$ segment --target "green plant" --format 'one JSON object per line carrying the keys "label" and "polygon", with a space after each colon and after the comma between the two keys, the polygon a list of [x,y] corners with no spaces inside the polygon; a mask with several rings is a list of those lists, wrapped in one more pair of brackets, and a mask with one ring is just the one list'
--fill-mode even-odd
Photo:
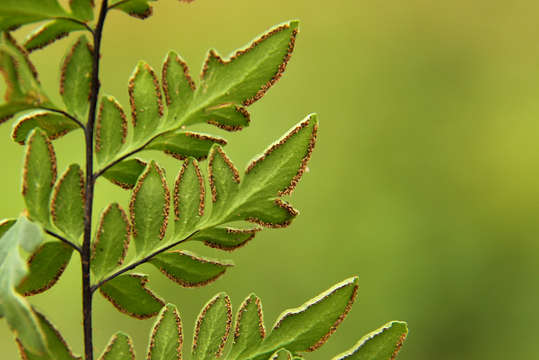
{"label": "green plant", "polygon": [[[183,345],[181,321],[175,306],[166,303],[146,287],[148,276],[130,272],[145,262],[151,264],[181,286],[201,286],[216,280],[232,263],[209,259],[175,248],[187,241],[200,241],[211,247],[232,251],[246,244],[263,227],[280,228],[288,225],[299,213],[281,197],[292,192],[303,174],[314,148],[318,126],[317,115],[309,115],[248,165],[243,178],[223,149],[226,139],[186,130],[186,126],[204,122],[232,132],[249,125],[250,117],[247,107],[262,97],[283,74],[293,50],[299,22],[291,21],[277,26],[225,61],[212,49],[205,63],[199,84],[195,84],[185,63],[177,53],[170,51],[163,64],[161,80],[147,63],[140,62],[129,81],[132,127],[128,123],[123,107],[111,96],[100,96],[99,72],[101,39],[106,15],[110,10],[119,10],[143,19],[151,14],[149,0],[102,0],[95,26],[90,24],[94,18],[93,0],[71,0],[69,13],[55,0],[3,0],[0,6],[0,70],[7,85],[6,102],[0,106],[0,119],[4,121],[16,116],[12,139],[26,146],[22,191],[27,210],[17,219],[4,220],[0,225],[0,311],[13,331],[23,359],[75,359],[61,335],[43,315],[32,308],[25,297],[44,292],[56,283],[75,251],[80,255],[82,271],[84,354],[85,360],[94,359],[92,337],[92,297],[97,290],[120,311],[138,318],[158,316],[148,346],[148,359],[180,359]],[[357,294],[357,277],[340,283],[298,308],[285,311],[266,337],[261,302],[255,295],[249,295],[237,312],[230,352],[223,354],[233,322],[230,299],[222,292],[208,302],[199,315],[192,346],[193,359],[286,359],[301,358],[300,353],[317,349],[333,333],[349,311]],[[63,60],[60,88],[64,106],[52,103],[40,84],[28,54],[75,30],[89,32],[78,38]],[[403,322],[392,322],[365,337],[349,352],[338,355],[336,359],[387,359],[395,357],[408,331]],[[56,155],[52,143],[54,139],[76,130],[83,130],[86,157],[83,167],[73,163],[57,180]],[[128,216],[119,204],[113,203],[102,211],[97,229],[92,229],[94,186],[100,177],[131,191]],[[165,179],[164,170],[155,162],[133,157],[146,150],[162,151],[183,162],[171,192]],[[134,355],[129,336],[117,332],[99,359],[133,359]],[[9,33],[17,27],[39,21],[46,21],[20,46]],[[132,238],[135,248],[134,257],[125,259]],[[207,160],[207,176],[200,170],[199,161]],[[19,254],[19,247],[31,254],[26,262]]]}

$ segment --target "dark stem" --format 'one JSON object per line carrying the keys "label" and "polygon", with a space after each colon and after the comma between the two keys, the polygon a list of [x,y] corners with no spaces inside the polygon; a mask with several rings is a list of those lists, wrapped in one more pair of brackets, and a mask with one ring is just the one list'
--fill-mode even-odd
{"label": "dark stem", "polygon": [[199,232],[199,230],[195,231],[185,238],[169,245],[163,248],[157,250],[142,259],[123,268],[112,274],[91,287],[91,291],[94,292],[101,286],[107,282],[130,270],[134,269],[136,267],[149,261],[154,257],[188,240],[192,237]]}
{"label": "dark stem", "polygon": [[67,239],[49,230],[45,229],[45,231],[47,234],[52,236],[65,243],[70,246],[75,250],[81,254],[82,254],[82,251],[80,247]]}
{"label": "dark stem", "polygon": [[68,118],[72,121],[76,123],[80,128],[84,130],[86,129],[85,125],[76,118],[70,114],[62,110],[44,107],[41,107],[41,109],[56,113],[60,114]]}
{"label": "dark stem", "polygon": [[90,100],[90,104],[87,125],[85,132],[86,162],[86,180],[85,203],[84,240],[83,240],[81,257],[82,273],[82,281],[84,345],[85,360],[93,360],[92,305],[92,299],[93,293],[91,289],[90,269],[91,253],[92,221],[92,216],[95,180],[93,173],[93,153],[94,131],[96,116],[96,110],[100,86],[99,77],[100,53],[102,34],[104,24],[108,9],[108,0],[102,0],[98,21],[93,35],[94,45],[93,63]]}

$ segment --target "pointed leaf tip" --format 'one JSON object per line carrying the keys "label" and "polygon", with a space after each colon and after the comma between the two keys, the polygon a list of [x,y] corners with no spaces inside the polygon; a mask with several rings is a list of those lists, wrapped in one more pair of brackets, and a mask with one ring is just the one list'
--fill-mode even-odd
{"label": "pointed leaf tip", "polygon": [[181,360],[182,356],[183,338],[183,334],[181,320],[177,308],[172,304],[168,304],[162,308],[155,323],[151,333],[150,342],[148,346],[148,351],[147,360]]}
{"label": "pointed leaf tip", "polygon": [[193,340],[192,354],[194,359],[198,360],[219,358],[222,354],[230,331],[232,320],[232,311],[230,299],[227,294],[223,292],[218,294],[208,302],[199,315],[196,325]]}
{"label": "pointed leaf tip", "polygon": [[78,164],[71,164],[58,181],[55,187],[51,200],[51,214],[54,224],[66,234],[71,240],[76,241],[81,237],[84,229],[85,184],[84,173]]}
{"label": "pointed leaf tip", "polygon": [[149,2],[154,0],[138,0],[134,1],[114,0],[109,1],[109,9],[116,9],[121,11],[133,17],[143,20],[147,18],[153,14],[153,9]]}
{"label": "pointed leaf tip", "polygon": [[235,328],[234,331],[233,345],[228,357],[234,359],[238,358],[241,359],[242,355],[259,346],[266,335],[266,331],[264,326],[262,306],[260,299],[254,294],[250,294],[242,303],[237,311]]}
{"label": "pointed leaf tip", "polygon": [[82,35],[74,44],[65,57],[61,71],[60,86],[60,93],[69,112],[75,114],[79,120],[84,119],[88,110],[91,87],[91,82],[93,67],[93,48],[86,36]]}
{"label": "pointed leaf tip", "polygon": [[42,130],[36,128],[30,134],[27,141],[27,147],[23,171],[23,177],[22,192],[28,212],[31,218],[43,224],[50,224],[50,218],[49,200],[57,177],[57,170],[56,155],[53,147],[50,141]]}
{"label": "pointed leaf tip", "polygon": [[294,190],[305,171],[315,146],[317,137],[318,125],[318,119],[316,114],[312,114],[292,128],[282,137],[266,149],[264,153],[254,160],[247,166],[245,179],[242,187],[248,189],[252,196],[257,198],[264,197],[288,195]]}
{"label": "pointed leaf tip", "polygon": [[297,308],[286,310],[275,323],[272,331],[263,344],[262,349],[270,352],[280,348],[285,348],[293,352],[302,351],[313,351],[322,346],[342,322],[351,309],[357,295],[358,285],[358,277],[352,277],[337,284]]}
{"label": "pointed leaf tip", "polygon": [[112,96],[103,96],[100,103],[95,132],[95,151],[97,159],[100,164],[104,164],[108,161],[112,160],[119,152],[126,141],[128,130],[127,118],[123,109],[119,102]]}
{"label": "pointed leaf tip", "polygon": [[27,35],[24,42],[24,46],[29,53],[43,48],[69,35],[70,32],[86,30],[84,25],[65,19],[57,19],[46,23],[36,29]]}
{"label": "pointed leaf tip", "polygon": [[196,159],[192,158],[188,158],[184,162],[175,182],[174,195],[175,230],[176,236],[184,235],[191,232],[201,220],[204,215],[205,209],[205,182]]}
{"label": "pointed leaf tip", "polygon": [[100,279],[108,273],[123,263],[128,250],[130,239],[130,224],[124,210],[116,203],[111,204],[102,212],[98,229],[95,235],[92,245],[92,254],[91,269],[97,279]]}
{"label": "pointed leaf tip", "polygon": [[149,140],[154,131],[159,125],[164,112],[161,89],[160,83],[152,67],[144,61],[140,61],[137,65],[132,75],[129,80],[128,90],[132,116],[132,121],[134,129],[134,139],[136,142]]}
{"label": "pointed leaf tip", "polygon": [[132,228],[132,234],[136,249],[137,254],[140,254],[147,250],[151,249],[163,239],[167,230],[170,204],[170,194],[163,170],[153,160],[146,168],[142,175],[138,179],[137,184],[134,188],[130,202],[130,212]]}
{"label": "pointed leaf tip", "polygon": [[333,360],[342,360],[346,359],[351,360],[394,360],[397,356],[406,338],[408,331],[407,323],[400,321],[392,321],[364,336],[349,350],[333,358]]}
{"label": "pointed leaf tip", "polygon": [[101,355],[98,360],[135,360],[135,353],[132,341],[129,335],[119,331],[112,337],[104,351]]}

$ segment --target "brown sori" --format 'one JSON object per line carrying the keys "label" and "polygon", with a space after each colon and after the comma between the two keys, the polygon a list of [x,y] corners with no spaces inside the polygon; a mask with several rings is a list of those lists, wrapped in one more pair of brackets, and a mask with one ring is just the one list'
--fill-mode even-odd
{"label": "brown sori", "polygon": [[[161,241],[164,238],[168,224],[168,220],[170,203],[170,193],[164,176],[163,171],[158,165],[154,163],[153,166],[157,172],[161,180],[164,192],[165,202],[163,208],[163,221],[159,235]],[[152,168],[148,167],[144,173],[140,176],[136,185],[133,191],[131,199],[129,204],[132,230],[131,233],[133,237],[137,237],[137,234],[135,220],[135,203],[137,195],[141,188],[143,184],[145,179],[148,175]]]}
{"label": "brown sori", "polygon": [[204,180],[201,173],[197,162],[194,160],[187,159],[183,164],[181,169],[175,182],[174,193],[174,204],[175,220],[180,220],[179,205],[180,186],[181,184],[182,178],[188,166],[190,161],[192,161],[194,166],[196,175],[198,179],[199,185],[199,193],[200,191],[199,200],[199,205],[198,212],[199,216],[203,216],[205,207],[205,191]]}
{"label": "brown sori", "polygon": [[[111,297],[100,288],[100,292],[106,299],[110,301],[113,306],[119,311],[135,318],[140,319],[146,319],[155,316],[158,312],[151,313],[147,314],[136,314],[128,311],[124,308]],[[144,286],[148,283],[148,279],[144,275],[136,274],[128,274],[128,276],[136,278],[140,280],[140,284],[142,289],[155,300],[163,306],[165,305],[164,300],[160,298],[147,288]]]}
{"label": "brown sori", "polygon": [[[215,281],[219,278],[225,273],[226,269],[224,269],[218,274],[212,278],[202,282],[194,283],[188,282],[182,279],[176,277],[172,274],[167,271],[164,267],[159,267],[160,272],[164,274],[168,278],[174,282],[184,287],[192,288],[195,287],[202,287],[207,285]],[[211,260],[199,257],[189,254],[187,254],[180,250],[172,251],[170,252],[174,253],[178,253],[187,256],[191,257],[191,258],[200,262],[207,263],[224,266],[224,267],[228,267],[232,266],[231,264],[223,263],[216,261],[211,261]]]}
{"label": "brown sori", "polygon": [[92,251],[91,260],[95,259],[96,250],[102,235],[103,231],[104,221],[107,215],[114,206],[120,211],[121,216],[123,220],[126,225],[126,235],[124,240],[123,238],[123,251],[117,263],[118,266],[123,264],[129,247],[130,239],[130,235],[131,227],[127,216],[125,212],[118,204],[114,203],[109,205],[102,214],[100,220],[97,232],[96,233],[95,241],[92,244]]}
{"label": "brown sori", "polygon": [[[330,328],[328,332],[318,340],[315,344],[310,347],[307,351],[311,352],[316,350],[324,344],[327,340],[336,330],[339,325],[343,322],[345,318],[348,314],[356,298],[359,286],[355,285],[351,296],[343,312],[334,323]],[[332,293],[341,288],[349,284],[345,283],[340,286],[342,287],[333,288],[331,292],[328,292],[326,296],[318,298],[316,301],[305,304],[301,309],[303,311],[307,309],[311,306],[324,300],[328,296]],[[286,318],[294,314],[294,312],[288,312],[280,317],[280,318],[274,326],[274,329],[277,329]]]}
{"label": "brown sori", "polygon": [[[283,228],[289,226],[291,223],[291,219],[279,224],[265,222],[257,218],[251,217],[246,219],[247,221],[255,223],[265,227],[272,228]],[[289,213],[292,218],[296,216],[300,213],[290,205],[277,197],[274,201],[276,205],[284,209]]]}
{"label": "brown sori", "polygon": [[[223,60],[219,54],[218,54],[212,49],[209,53],[202,70],[201,78],[204,79],[209,69],[209,64],[213,59],[225,66],[238,57],[247,53],[252,50],[262,42],[276,33],[286,30],[290,28],[290,24],[284,24],[263,35],[252,43],[250,46],[245,49],[239,50],[227,60]],[[295,41],[298,31],[297,29],[294,29],[291,34],[288,50],[276,72],[269,81],[260,88],[255,95],[243,101],[243,105],[248,106],[252,104],[264,96],[268,89],[276,83],[281,77],[284,72],[291,57],[295,45]]]}
{"label": "brown sori", "polygon": [[[70,63],[75,51],[80,45],[83,39],[79,39],[73,46],[68,54],[65,58],[64,62],[61,69],[60,84],[60,94],[64,96],[65,77],[68,64]],[[87,47],[89,51],[93,58],[93,56],[94,50],[91,44],[87,43]],[[89,83],[88,92],[88,100],[90,99],[92,86],[91,82]]]}
{"label": "brown sori", "polygon": [[[69,262],[69,260],[59,268],[57,272],[49,282],[44,285],[40,288],[24,292],[24,296],[28,297],[42,293],[46,291],[56,284],[60,277],[63,273],[67,266]],[[34,252],[27,261],[28,266],[29,268],[37,255],[43,250],[44,246],[43,244],[39,249]],[[27,278],[25,278],[19,285],[19,287],[22,287]]]}
{"label": "brown sori", "polygon": [[230,252],[238,249],[244,246],[249,242],[255,237],[256,233],[263,229],[258,227],[251,229],[237,229],[227,228],[227,233],[250,233],[251,235],[246,239],[242,242],[238,244],[233,246],[229,246],[218,244],[208,241],[204,241],[204,244],[209,247],[214,248],[221,250]]}
{"label": "brown sori", "polygon": [[[140,72],[140,67],[136,67],[138,68],[129,80],[128,89],[130,103],[132,116],[132,123],[134,127],[136,127],[137,117],[136,106],[135,102],[134,93],[135,81]],[[154,71],[148,64],[144,63],[144,69],[149,73],[152,78],[153,83],[158,105],[158,112],[160,116],[163,116],[164,110],[162,100],[162,96],[159,81]]]}
{"label": "brown sori", "polygon": [[[178,333],[178,345],[176,349],[176,360],[180,360],[182,357],[183,337],[183,333],[182,328],[181,319],[176,308],[172,309],[176,324]],[[162,317],[161,316],[155,324],[152,330],[147,358],[149,360],[152,358],[152,351],[155,346],[155,337],[158,330],[164,317],[164,312]],[[165,311],[169,311],[168,305],[165,309]],[[172,358],[168,360],[173,360]]]}
{"label": "brown sori", "polygon": [[[170,96],[168,83],[167,78],[168,67],[170,66],[170,61],[172,60],[177,62],[183,69],[184,75],[188,82],[191,89],[194,91],[196,90],[196,86],[189,72],[188,65],[176,54],[174,59],[170,59],[170,55],[165,62],[162,69],[162,76],[163,88],[167,105],[170,105],[172,102]],[[180,94],[175,94],[178,95]]]}
{"label": "brown sori", "polygon": [[[220,345],[217,352],[214,357],[218,358],[221,357],[229,334],[232,322],[232,309],[230,299],[228,295],[224,295],[224,300],[226,305],[227,311],[227,319],[226,324],[225,333],[221,339]],[[218,294],[205,306],[198,318],[197,321],[193,338],[193,342],[192,349],[193,353],[196,349],[198,344],[198,338],[201,325],[204,319],[207,312],[217,301],[221,296],[221,294]]]}
{"label": "brown sori", "polygon": [[[59,191],[65,179],[69,172],[68,169],[58,181],[54,189],[53,194],[51,198],[51,202],[50,206],[51,214],[53,221],[57,222],[56,204]],[[83,170],[79,168],[79,181],[80,193],[82,201],[83,207],[86,201],[85,192],[85,182]]]}
{"label": "brown sori", "polygon": [[[295,188],[304,173],[315,146],[318,128],[318,124],[314,124],[312,133],[308,148],[301,162],[301,166],[289,185],[278,193],[279,196],[291,194]],[[247,168],[246,173],[250,172],[261,162],[274,151],[285,143],[302,129],[310,124],[311,118],[309,118],[299,124],[276,143],[266,150],[263,155],[251,162]]]}
{"label": "brown sori", "polygon": [[33,76],[38,83],[40,83],[37,70],[31,61],[30,61],[27,50],[19,45],[16,41],[10,34],[9,32],[5,32],[3,33],[9,43],[18,49],[22,55],[27,65],[31,71]]}
{"label": "brown sori", "polygon": [[[45,140],[47,145],[51,166],[52,179],[51,180],[50,186],[53,187],[56,181],[57,173],[57,169],[56,156],[52,144],[50,140],[46,138]],[[27,192],[27,186],[28,188],[27,179],[28,165],[30,152],[28,150],[25,160],[23,172],[23,178],[22,195],[25,196]],[[28,145],[28,149],[30,149],[35,138],[34,135],[30,140]]]}
{"label": "brown sori", "polygon": [[216,152],[217,151],[223,160],[227,165],[231,171],[233,176],[233,181],[239,184],[240,182],[240,177],[239,172],[221,147],[216,147],[216,151],[215,151],[211,151],[209,160],[208,165],[208,170],[209,182],[212,195],[212,201],[215,203],[217,200],[217,190],[215,184],[215,178],[213,170],[213,164],[215,157]]}
{"label": "brown sori", "polygon": [[266,335],[266,331],[264,326],[263,315],[262,307],[260,299],[255,295],[251,295],[244,301],[238,310],[237,314],[236,323],[234,334],[234,343],[236,343],[238,339],[241,335],[240,330],[240,325],[243,314],[254,298],[255,303],[257,307],[257,311],[259,320],[259,330],[261,338],[264,339]]}
{"label": "brown sori", "polygon": [[[111,339],[105,350],[99,360],[103,360],[112,350],[114,345],[117,340],[118,337],[116,333]],[[129,349],[130,359],[128,360],[135,360],[135,354],[133,345],[132,341],[130,337],[127,337],[128,345]]]}
{"label": "brown sori", "polygon": [[[123,109],[116,99],[110,95],[107,99],[108,99],[119,112],[121,117],[122,139],[122,144],[125,144],[127,136],[128,129],[127,118]],[[102,115],[104,104],[102,100],[99,108],[97,120],[96,124],[95,141],[95,151],[100,153],[101,147],[101,135],[102,119]]]}

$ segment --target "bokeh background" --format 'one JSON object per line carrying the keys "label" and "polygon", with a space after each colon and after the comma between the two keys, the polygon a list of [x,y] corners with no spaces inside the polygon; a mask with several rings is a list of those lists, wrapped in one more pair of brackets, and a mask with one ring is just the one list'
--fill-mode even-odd
{"label": "bokeh background", "polygon": [[[261,101],[252,106],[252,125],[240,133],[231,135],[208,129],[231,140],[226,150],[240,168],[309,112],[319,112],[321,124],[319,141],[307,173],[290,200],[302,213],[289,229],[263,231],[247,246],[229,255],[192,245],[188,246],[201,254],[233,259],[237,266],[210,287],[183,290],[149,268],[152,288],[181,309],[186,336],[190,337],[198,310],[214,294],[225,289],[231,296],[235,307],[253,290],[263,299],[267,327],[286,308],[295,307],[337,282],[356,274],[360,276],[360,295],[353,310],[337,332],[319,351],[306,356],[311,359],[327,359],[352,346],[363,334],[393,319],[408,320],[411,331],[399,359],[529,359],[537,357],[539,286],[539,47],[538,2],[530,0],[379,1],[235,0],[198,0],[191,4],[163,0],[155,4],[154,16],[144,22],[113,11],[104,30],[102,90],[117,97],[127,109],[127,81],[137,61],[143,58],[158,70],[168,49],[178,50],[196,75],[210,46],[225,55],[275,24],[298,17],[302,23],[296,50],[285,76]],[[32,303],[45,311],[77,351],[81,350],[80,285],[79,262],[74,260],[57,285],[47,293],[30,299]],[[3,217],[16,216],[24,207],[19,191],[23,148],[9,140],[11,125],[0,127],[2,163],[0,211]],[[133,320],[119,313],[96,295],[95,322],[96,350],[99,354],[114,331],[120,329],[133,335],[139,357],[144,357],[148,332],[154,320]],[[47,89],[58,100],[58,67],[72,36],[32,55]],[[82,134],[74,133],[56,142],[61,172],[69,163],[82,161]],[[97,211],[114,198],[126,205],[129,194],[104,182],[98,184]],[[17,359],[16,348],[4,320],[0,324],[1,359]],[[172,179],[181,163],[159,156]]]}

